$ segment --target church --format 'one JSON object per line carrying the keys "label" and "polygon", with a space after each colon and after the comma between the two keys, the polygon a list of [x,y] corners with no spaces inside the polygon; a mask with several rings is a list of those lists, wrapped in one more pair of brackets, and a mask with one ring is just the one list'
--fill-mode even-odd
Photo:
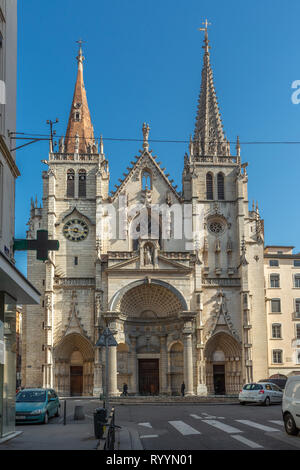
{"label": "church", "polygon": [[28,252],[28,278],[42,294],[41,305],[26,306],[23,318],[22,384],[26,387],[54,387],[61,396],[100,395],[105,389],[105,349],[95,345],[107,326],[113,333],[118,345],[109,347],[109,393],[111,397],[121,395],[124,383],[128,384],[128,394],[141,395],[179,395],[183,381],[186,395],[237,394],[243,383],[268,377],[268,362],[267,325],[264,288],[264,225],[257,206],[249,209],[247,163],[242,162],[238,137],[233,154],[231,146],[224,133],[214,85],[207,28],[205,32],[201,85],[194,132],[183,159],[181,192],[174,185],[162,163],[149,147],[149,124],[142,125],[142,147],[135,158],[129,155],[118,185],[110,189],[109,158],[105,157],[103,139],[95,139],[83,77],[83,53],[80,45],[77,61],[77,79],[66,133],[55,149],[51,140],[47,169],[43,174],[43,206],[32,200],[27,238],[35,240],[37,229],[48,230],[49,238],[60,241],[59,251],[50,252],[47,262],[37,261],[35,252]]}

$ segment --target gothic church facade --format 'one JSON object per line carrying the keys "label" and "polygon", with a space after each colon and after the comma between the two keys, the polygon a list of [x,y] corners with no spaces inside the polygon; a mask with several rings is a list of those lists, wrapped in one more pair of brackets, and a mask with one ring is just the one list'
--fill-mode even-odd
{"label": "gothic church facade", "polygon": [[[246,164],[242,163],[238,138],[234,156],[224,134],[213,81],[207,30],[205,34],[202,80],[194,134],[184,159],[182,178],[182,191],[179,191],[149,147],[149,125],[143,125],[143,148],[130,164],[114,191],[110,192],[109,159],[104,155],[103,141],[96,142],[83,81],[83,57],[81,47],[77,58],[78,72],[67,131],[56,152],[50,145],[48,170],[43,172],[43,206],[31,203],[28,238],[35,238],[38,229],[48,230],[50,238],[59,240],[60,251],[51,252],[46,262],[36,261],[34,252],[28,252],[28,278],[43,295],[41,305],[25,307],[23,323],[23,360],[22,386],[54,387],[61,395],[98,395],[105,389],[105,349],[95,345],[106,325],[112,330],[119,345],[109,348],[109,392],[111,396],[119,395],[125,382],[131,394],[179,394],[181,385],[184,380],[186,395],[237,394],[243,383],[267,377],[267,327],[264,292],[264,241],[263,224],[257,207],[248,208]],[[152,221],[152,208],[156,205],[163,207],[167,216],[162,223],[160,214],[156,218],[158,233],[153,237],[150,230],[143,231],[139,216],[143,210]],[[180,208],[191,224],[191,234],[175,238],[176,220],[172,207]],[[114,237],[109,235],[110,207],[117,213],[122,203],[123,228]],[[140,212],[133,215],[127,209],[138,204]],[[140,236],[133,238],[133,226]]]}

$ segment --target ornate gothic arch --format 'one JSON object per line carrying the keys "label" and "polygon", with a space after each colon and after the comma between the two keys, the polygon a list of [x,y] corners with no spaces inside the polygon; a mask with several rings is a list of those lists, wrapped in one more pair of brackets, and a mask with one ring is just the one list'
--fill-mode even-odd
{"label": "ornate gothic arch", "polygon": [[[175,314],[181,311],[187,311],[188,309],[187,303],[184,297],[176,288],[165,282],[160,280],[145,278],[145,279],[132,282],[115,293],[109,304],[109,311],[119,311],[123,313],[126,313],[127,308],[134,309],[143,309],[143,311],[151,311],[154,309],[158,309],[160,313],[165,309],[166,313]],[[132,304],[131,295],[135,302],[135,306]]]}

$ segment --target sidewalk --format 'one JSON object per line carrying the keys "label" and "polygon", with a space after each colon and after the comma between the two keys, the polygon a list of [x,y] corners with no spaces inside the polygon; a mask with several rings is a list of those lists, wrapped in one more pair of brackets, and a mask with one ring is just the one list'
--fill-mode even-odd
{"label": "sidewalk", "polygon": [[[0,442],[0,452],[6,450],[18,451],[19,450],[97,450],[99,443],[94,434],[94,424],[92,407],[84,409],[86,419],[74,421],[74,410],[75,402],[72,407],[69,405],[67,416],[67,424],[63,425],[63,412],[59,418],[49,420],[49,424],[45,425],[42,424],[16,425],[16,433],[15,437]],[[132,424],[118,420],[117,424],[122,428],[116,430],[115,450],[143,450],[137,431],[132,428]]]}

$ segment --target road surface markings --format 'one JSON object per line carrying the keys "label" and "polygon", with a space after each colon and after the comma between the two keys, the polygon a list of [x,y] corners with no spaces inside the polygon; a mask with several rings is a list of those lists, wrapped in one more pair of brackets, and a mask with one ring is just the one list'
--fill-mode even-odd
{"label": "road surface markings", "polygon": [[189,425],[179,420],[175,420],[177,421],[169,421],[169,424],[172,426],[183,435],[201,434],[201,433]]}
{"label": "road surface markings", "polygon": [[144,422],[146,423],[138,423],[139,426],[143,426],[148,428],[152,428],[152,425],[148,422]]}
{"label": "road surface markings", "polygon": [[241,433],[242,431],[234,427],[227,425],[222,422],[221,422],[214,420],[204,420],[202,421],[227,433],[231,434],[234,433]]}
{"label": "road surface markings", "polygon": [[258,423],[248,420],[235,420],[238,422],[249,426],[252,427],[268,432],[279,432],[279,429],[276,429],[268,426],[262,425]]}
{"label": "road surface markings", "polygon": [[274,424],[276,424],[282,426],[284,425],[283,421],[271,420],[268,421]]}
{"label": "road surface markings", "polygon": [[203,419],[203,418],[195,414],[191,414],[189,415],[195,419]]}
{"label": "road surface markings", "polygon": [[152,438],[156,438],[160,436],[157,435],[141,435],[140,437],[141,439]]}
{"label": "road surface markings", "polygon": [[245,438],[245,437],[238,435],[232,435],[231,437],[235,439],[252,448],[262,448],[264,447],[250,440]]}
{"label": "road surface markings", "polygon": [[206,413],[202,412],[202,415],[205,417],[201,419],[224,419],[226,418],[222,417],[210,415]]}

